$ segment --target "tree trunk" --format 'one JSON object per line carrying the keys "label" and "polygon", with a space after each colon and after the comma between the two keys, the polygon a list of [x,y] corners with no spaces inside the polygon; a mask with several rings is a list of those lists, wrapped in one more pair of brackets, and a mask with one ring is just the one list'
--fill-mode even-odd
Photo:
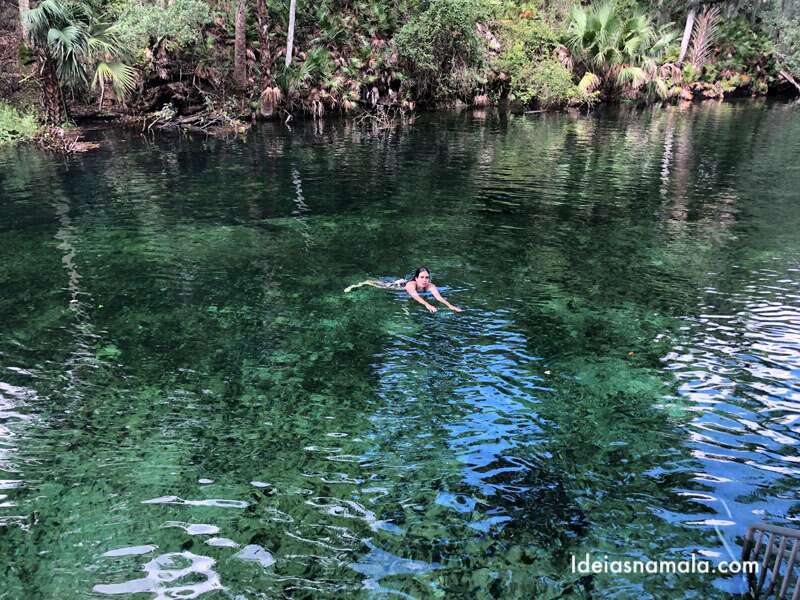
{"label": "tree trunk", "polygon": [[245,0],[237,0],[235,23],[234,71],[234,79],[236,84],[240,89],[244,89],[247,83],[246,62],[246,40],[245,36],[246,22],[246,5]]}
{"label": "tree trunk", "polygon": [[800,91],[800,85],[792,76],[789,72],[785,70],[781,70],[780,75],[790,83],[795,86],[799,93]]}
{"label": "tree trunk", "polygon": [[271,85],[271,55],[269,45],[269,37],[268,33],[269,27],[269,18],[266,0],[256,0],[256,8],[258,27],[260,69],[261,71],[260,77],[261,89],[263,90]]}
{"label": "tree trunk", "polygon": [[30,9],[30,0],[19,0],[20,29],[21,37],[24,38],[27,34],[27,29],[25,25],[25,18],[26,14]]}
{"label": "tree trunk", "polygon": [[287,46],[285,60],[285,65],[287,68],[290,64],[292,59],[293,43],[295,24],[296,0],[291,0],[290,4],[289,25],[287,39]]}
{"label": "tree trunk", "polygon": [[688,13],[680,49],[678,64],[682,64],[685,58],[692,32],[697,10],[697,6],[693,6]]}
{"label": "tree trunk", "polygon": [[40,69],[41,79],[41,102],[45,115],[46,122],[52,125],[60,125],[66,118],[64,98],[62,89],[59,82],[55,67],[51,59],[45,59]]}

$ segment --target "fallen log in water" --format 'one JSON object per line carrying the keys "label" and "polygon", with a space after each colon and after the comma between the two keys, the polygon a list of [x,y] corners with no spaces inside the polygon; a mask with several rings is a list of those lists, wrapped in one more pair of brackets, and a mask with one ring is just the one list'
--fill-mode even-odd
{"label": "fallen log in water", "polygon": [[158,130],[178,130],[190,133],[198,133],[206,135],[220,136],[245,133],[251,125],[240,120],[236,116],[232,116],[222,111],[211,108],[189,115],[179,116],[174,106],[167,104],[158,111],[145,116],[141,119],[143,133]]}

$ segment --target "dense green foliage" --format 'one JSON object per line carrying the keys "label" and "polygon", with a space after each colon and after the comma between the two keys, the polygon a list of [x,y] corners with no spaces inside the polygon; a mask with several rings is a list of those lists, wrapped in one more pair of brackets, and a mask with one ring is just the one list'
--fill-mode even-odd
{"label": "dense green foliage", "polygon": [[664,54],[677,37],[677,33],[668,26],[656,28],[647,16],[642,14],[625,15],[614,3],[609,2],[586,9],[577,5],[573,9],[567,35],[567,43],[576,61],[584,70],[597,78],[597,84],[601,85],[609,92],[619,89],[630,97],[647,84],[654,84],[657,91],[661,91],[663,98],[666,85],[658,68],[663,62]]}
{"label": "dense green foliage", "polygon": [[781,62],[790,72],[796,76],[800,75],[800,18],[796,18],[792,20],[786,20],[782,22],[779,31],[778,41],[776,48]]}
{"label": "dense green foliage", "polygon": [[773,82],[777,73],[774,52],[773,41],[762,31],[754,30],[743,17],[723,20],[720,29],[716,55],[705,68],[704,77],[708,82],[720,81],[730,89],[739,87],[749,89],[756,93],[766,93],[769,83]]}
{"label": "dense green foliage", "polygon": [[465,95],[475,88],[480,79],[475,70],[480,64],[480,41],[475,32],[475,25],[481,15],[481,4],[472,0],[440,0],[430,3],[425,11],[410,18],[398,33],[396,40],[400,55],[408,64],[410,73],[414,80],[421,97]]}
{"label": "dense green foliage", "polygon": [[544,107],[556,107],[577,101],[581,96],[577,87],[573,81],[571,71],[552,57],[560,44],[560,34],[546,20],[529,9],[516,14],[513,11],[500,21],[499,36],[502,41],[502,50],[495,60],[496,68],[507,75],[509,79],[509,98],[525,105],[535,102]]}
{"label": "dense green foliage", "polygon": [[513,74],[511,80],[512,97],[526,105],[536,100],[540,106],[547,108],[564,105],[580,99],[581,95],[577,87],[572,80],[571,73],[568,69],[556,60],[547,58],[537,62],[525,65]]}
{"label": "dense green foliage", "polygon": [[[600,0],[594,3],[550,2],[543,0],[324,0],[298,3],[291,58],[286,60],[289,19],[288,1],[258,0],[244,3],[245,19],[236,19],[236,0],[45,0],[32,11],[30,44],[40,70],[32,76],[42,81],[44,112],[49,115],[66,99],[45,98],[56,93],[46,75],[57,70],[60,87],[70,87],[70,102],[107,104],[119,111],[179,116],[221,107],[227,119],[249,117],[249,109],[265,116],[301,111],[319,116],[329,111],[413,109],[415,105],[440,106],[460,101],[477,106],[508,100],[517,108],[592,104],[599,101],[646,102],[793,91],[788,79],[800,71],[800,19],[795,1],[713,4],[714,19],[703,9],[695,12],[694,26],[683,36],[690,12],[685,3],[669,0]],[[234,39],[244,40],[244,49],[234,53]],[[26,82],[24,70],[32,75],[30,63],[17,78]]]}
{"label": "dense green foliage", "polygon": [[172,0],[165,9],[155,4],[144,4],[136,0],[121,0],[115,8],[118,18],[116,29],[121,44],[128,49],[142,50],[148,48],[157,40],[166,39],[177,47],[182,48],[190,47],[202,41],[202,26],[208,24],[212,18],[209,4],[200,0]]}
{"label": "dense green foliage", "polygon": [[37,125],[35,116],[28,114],[22,114],[16,109],[0,101],[0,146],[10,142],[18,141],[32,137],[36,131]]}

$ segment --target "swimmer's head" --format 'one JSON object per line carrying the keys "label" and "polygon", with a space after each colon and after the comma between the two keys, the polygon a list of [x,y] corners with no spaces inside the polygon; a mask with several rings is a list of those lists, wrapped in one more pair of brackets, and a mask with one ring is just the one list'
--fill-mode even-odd
{"label": "swimmer's head", "polygon": [[429,269],[425,266],[421,266],[416,269],[412,278],[419,283],[423,285],[427,285],[430,281],[431,278]]}

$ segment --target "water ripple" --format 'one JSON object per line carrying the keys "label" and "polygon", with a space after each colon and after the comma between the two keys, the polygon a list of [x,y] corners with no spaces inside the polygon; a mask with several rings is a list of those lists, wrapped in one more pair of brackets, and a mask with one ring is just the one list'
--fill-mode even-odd
{"label": "water ripple", "polygon": [[[710,486],[707,500],[719,500],[733,519],[716,518],[718,503],[709,502],[707,518],[684,521],[693,526],[727,528],[727,542],[735,546],[737,533],[757,515],[779,514],[782,482],[800,477],[797,448],[800,443],[800,433],[795,425],[800,414],[800,397],[797,375],[800,371],[800,282],[786,275],[794,270],[761,269],[751,272],[742,287],[747,293],[708,288],[701,301],[702,309],[698,316],[686,319],[687,341],[676,347],[665,358],[666,367],[673,371],[679,381],[678,392],[695,416],[688,425],[693,455],[707,471],[695,475]],[[765,494],[773,497],[769,503],[763,501]]]}

